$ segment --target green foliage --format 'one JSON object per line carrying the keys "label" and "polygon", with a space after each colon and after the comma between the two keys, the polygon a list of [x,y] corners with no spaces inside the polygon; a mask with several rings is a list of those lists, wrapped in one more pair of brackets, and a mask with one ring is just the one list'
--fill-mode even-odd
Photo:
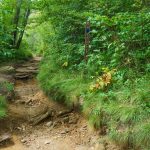
{"label": "green foliage", "polygon": [[4,97],[0,96],[0,118],[3,118],[6,114],[6,102]]}
{"label": "green foliage", "polygon": [[[110,18],[106,16],[99,16],[97,15],[91,19],[91,23],[93,26],[96,25],[94,30],[92,30],[93,36],[91,43],[91,47],[92,55],[90,55],[89,60],[89,64],[92,59],[91,63],[95,62],[99,62],[99,66],[103,66],[101,65],[120,68],[121,67],[134,67],[137,72],[139,73],[145,71],[146,67],[146,66],[149,62],[149,37],[150,25],[149,27],[150,14],[148,13],[142,13],[136,14],[125,13],[121,14],[118,14]],[[95,53],[95,55],[92,54]],[[97,57],[94,56],[97,55]]]}
{"label": "green foliage", "polygon": [[[18,0],[1,0],[0,3],[0,61],[6,61],[14,59],[20,59],[20,56],[25,58],[28,56],[25,54],[29,52],[24,53],[25,50],[23,51],[18,52],[20,47],[26,24],[27,18],[25,18],[25,15],[28,9],[31,2],[29,1],[31,0],[24,1]],[[21,4],[18,9],[19,2]],[[18,18],[17,16],[18,14]]]}
{"label": "green foliage", "polygon": [[15,86],[11,83],[7,82],[2,82],[4,83],[0,83],[0,91],[3,90],[10,92],[13,91],[14,87]]}
{"label": "green foliage", "polygon": [[14,85],[12,83],[6,82],[1,82],[0,85],[0,118],[2,118],[6,116],[6,101],[8,93],[13,92],[14,88]]}
{"label": "green foliage", "polygon": [[16,61],[18,59],[23,60],[24,59],[28,59],[32,58],[33,55],[31,49],[29,49],[28,43],[25,42],[25,40],[23,40],[19,49],[20,50],[16,50],[15,53],[14,59],[15,57]]}
{"label": "green foliage", "polygon": [[[102,134],[106,134],[123,148],[126,149],[149,149],[150,144],[148,135],[150,126],[149,121],[150,112],[149,93],[150,86],[149,82],[150,60],[150,35],[150,13],[148,5],[150,1],[134,0],[117,0],[111,1],[105,0],[67,1],[42,0],[37,2],[36,6],[40,8],[42,16],[41,20],[45,20],[46,27],[45,31],[41,28],[45,26],[39,27],[38,31],[41,30],[43,36],[44,32],[46,35],[42,41],[42,47],[44,55],[44,59],[41,65],[40,73],[38,77],[41,86],[45,92],[55,100],[66,103],[71,106],[77,103],[82,106],[82,111],[86,114],[89,121],[96,129],[100,129]],[[85,62],[84,57],[84,41],[85,23],[88,19],[91,23],[90,42],[87,65]],[[103,77],[103,68],[109,68],[109,70],[116,70],[113,76],[109,76],[108,82],[104,81]],[[96,90],[89,90],[92,83]],[[102,84],[108,84],[102,88],[101,88]]]}
{"label": "green foliage", "polygon": [[48,48],[48,42],[52,42],[50,41],[51,39],[52,34],[53,36],[53,30],[50,24],[50,22],[45,22],[38,24],[40,23],[34,23],[39,19],[41,15],[37,12],[36,12],[31,15],[29,20],[29,24],[26,30],[26,33],[24,37],[24,41],[27,43],[28,49],[31,49],[34,54],[40,55],[44,54],[44,53]]}

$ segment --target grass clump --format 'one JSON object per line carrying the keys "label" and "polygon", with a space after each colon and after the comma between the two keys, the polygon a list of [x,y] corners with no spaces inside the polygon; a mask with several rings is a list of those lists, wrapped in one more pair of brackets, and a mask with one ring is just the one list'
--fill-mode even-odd
{"label": "grass clump", "polygon": [[4,82],[0,83],[0,91],[12,92],[14,89],[14,85],[12,83],[8,82]]}
{"label": "grass clump", "polygon": [[39,80],[41,86],[45,93],[53,98],[53,100],[60,101],[58,102],[64,103],[68,106],[78,105],[80,100],[80,97],[87,87],[88,81],[83,79],[83,75],[81,74],[76,74],[78,73],[71,74],[66,71],[62,69],[55,69],[52,67],[52,69],[49,67],[54,66],[53,65],[49,59],[49,63],[45,64],[44,62],[42,66],[41,65],[41,70],[38,76],[38,80]]}
{"label": "grass clump", "polygon": [[6,101],[4,97],[2,96],[0,96],[0,118],[2,118],[6,116]]}

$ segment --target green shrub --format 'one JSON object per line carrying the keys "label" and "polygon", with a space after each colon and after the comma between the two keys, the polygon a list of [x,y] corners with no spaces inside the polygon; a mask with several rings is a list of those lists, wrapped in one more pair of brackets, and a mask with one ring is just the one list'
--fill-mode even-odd
{"label": "green shrub", "polygon": [[32,58],[32,51],[28,48],[28,44],[27,43],[23,41],[21,45],[20,49],[16,50],[15,53],[15,59],[17,60],[20,59],[18,60],[28,59]]}

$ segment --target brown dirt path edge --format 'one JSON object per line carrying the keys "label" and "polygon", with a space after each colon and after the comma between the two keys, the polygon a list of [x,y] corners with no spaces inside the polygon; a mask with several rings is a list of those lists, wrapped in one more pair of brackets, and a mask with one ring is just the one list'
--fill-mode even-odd
{"label": "brown dirt path edge", "polygon": [[[15,85],[15,89],[16,97],[14,102],[9,103],[8,108],[8,116],[4,120],[0,120],[0,133],[5,133],[7,132],[12,134],[12,140],[1,145],[0,144],[0,149],[5,150],[119,150],[115,145],[109,142],[105,137],[101,138],[96,131],[91,130],[86,120],[82,116],[82,115],[78,113],[73,111],[69,112],[68,109],[54,101],[48,99],[40,89],[35,79],[28,79],[24,80],[17,80]],[[42,109],[46,108],[47,106],[49,110],[53,110],[54,114],[53,114],[44,120],[39,124],[35,126],[30,123],[30,118],[40,113]],[[68,111],[68,113],[61,113]],[[60,116],[59,114],[64,114]]]}

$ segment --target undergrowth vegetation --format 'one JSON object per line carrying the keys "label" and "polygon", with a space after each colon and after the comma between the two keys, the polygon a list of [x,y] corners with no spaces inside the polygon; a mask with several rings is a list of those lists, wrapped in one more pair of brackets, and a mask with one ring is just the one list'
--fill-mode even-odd
{"label": "undergrowth vegetation", "polygon": [[6,82],[2,82],[1,80],[0,85],[0,118],[2,118],[6,116],[6,112],[7,100],[11,99],[12,97],[11,93],[13,93],[14,89],[14,85],[12,83]]}
{"label": "undergrowth vegetation", "polygon": [[6,114],[6,102],[4,97],[2,96],[0,96],[0,118],[3,118]]}
{"label": "undergrowth vegetation", "polygon": [[[127,1],[117,0],[112,2],[100,0],[88,1],[52,1],[41,1],[38,2],[38,6],[44,10],[42,18],[47,24],[47,28],[50,27],[52,29],[48,31],[54,34],[46,34],[44,42],[46,46],[44,50],[44,58],[42,62],[38,79],[43,90],[56,101],[62,102],[69,106],[79,107],[81,111],[85,114],[88,119],[90,124],[95,128],[101,131],[101,135],[107,135],[123,149],[139,149],[148,150],[150,147],[150,139],[149,135],[150,131],[150,52],[150,12],[148,7],[149,1],[144,1],[136,0],[132,1],[128,0]],[[87,19],[89,20],[91,25],[89,50],[87,64],[84,59],[84,39],[85,23]]]}

